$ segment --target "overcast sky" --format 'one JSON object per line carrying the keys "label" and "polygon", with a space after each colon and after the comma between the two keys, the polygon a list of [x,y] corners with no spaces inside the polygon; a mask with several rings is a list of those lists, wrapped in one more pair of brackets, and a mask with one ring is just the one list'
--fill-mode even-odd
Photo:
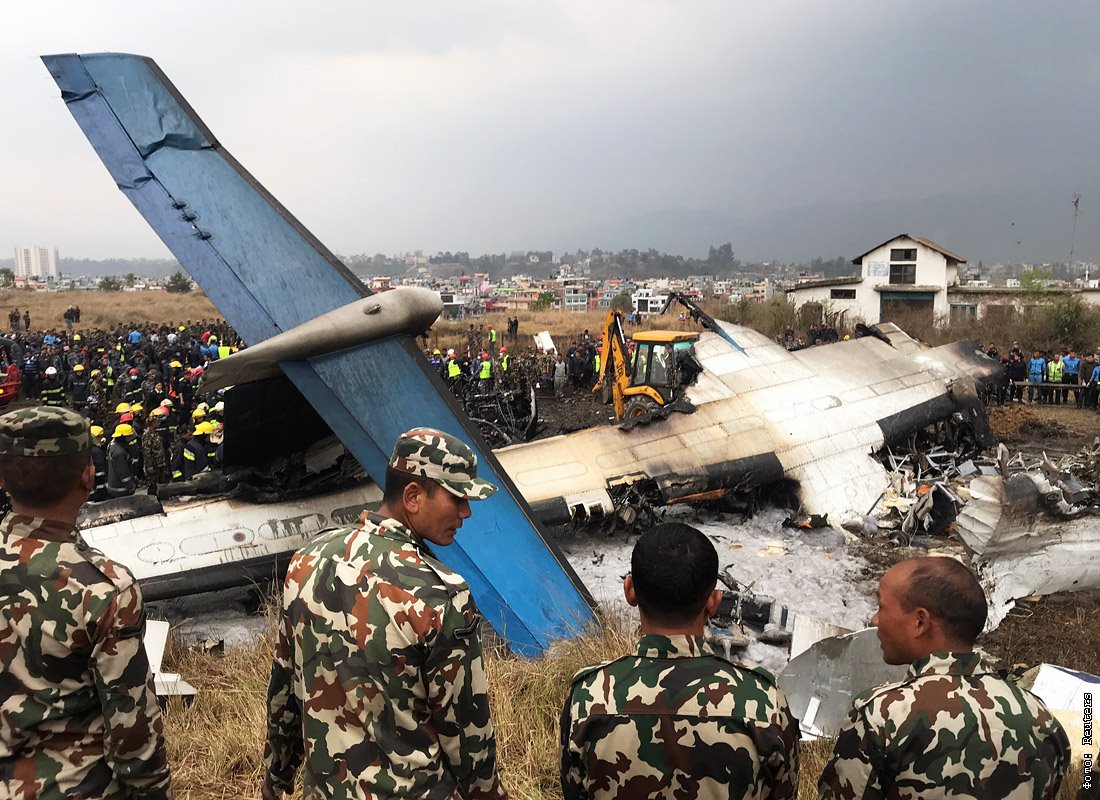
{"label": "overcast sky", "polygon": [[[64,257],[165,257],[167,251],[110,179],[63,104],[38,55],[59,52],[125,51],[153,57],[228,149],[332,250],[344,254],[425,250],[499,251],[561,241],[561,232],[590,230],[642,216],[683,209],[749,220],[788,209],[916,200],[952,192],[1027,207],[1020,195],[1042,191],[1066,206],[1050,219],[1012,219],[1020,228],[1043,227],[1016,251],[973,253],[971,258],[1064,258],[1069,242],[1070,196],[1082,194],[1078,257],[1100,260],[1100,25],[1095,2],[778,2],[446,1],[438,2],[302,2],[43,3],[6,0],[0,8],[0,258],[22,243],[56,244]],[[813,242],[784,240],[781,232],[744,258],[814,254]],[[948,230],[949,248],[967,234]],[[878,241],[853,242],[854,255]],[[918,223],[898,219],[898,233]]]}

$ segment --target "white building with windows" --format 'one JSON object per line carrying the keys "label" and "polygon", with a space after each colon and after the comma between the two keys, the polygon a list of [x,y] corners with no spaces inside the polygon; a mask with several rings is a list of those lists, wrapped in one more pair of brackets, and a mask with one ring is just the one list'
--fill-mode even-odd
{"label": "white building with windows", "polygon": [[810,302],[817,303],[830,315],[841,313],[848,322],[860,319],[869,325],[884,321],[904,321],[916,315],[946,322],[953,314],[948,290],[958,285],[958,265],[967,263],[965,259],[925,238],[902,233],[856,257],[852,263],[861,266],[861,274],[857,276],[806,282],[787,290],[788,298],[798,307]]}
{"label": "white building with windows", "polygon": [[58,266],[59,258],[57,248],[49,248],[34,245],[15,247],[15,276],[49,279],[56,279],[59,274]]}
{"label": "white building with windows", "polygon": [[643,287],[637,289],[632,296],[632,300],[636,314],[640,317],[643,317],[660,313],[664,308],[668,301],[668,293],[655,293],[654,289],[649,287]]}

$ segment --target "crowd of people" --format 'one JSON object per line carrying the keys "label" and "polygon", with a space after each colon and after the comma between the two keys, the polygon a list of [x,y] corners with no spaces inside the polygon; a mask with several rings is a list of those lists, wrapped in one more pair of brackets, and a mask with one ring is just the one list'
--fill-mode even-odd
{"label": "crowd of people", "polygon": [[237,334],[221,319],[120,326],[109,329],[79,329],[80,307],[70,306],[63,314],[64,326],[32,331],[28,312],[10,311],[11,334],[0,347],[0,364],[7,385],[19,387],[19,399],[47,407],[72,409],[89,420],[94,441],[91,457],[96,467],[92,501],[130,495],[143,488],[154,494],[159,483],[187,480],[205,470],[218,468],[222,462],[224,431],[224,402],[219,394],[206,394],[202,389],[203,372],[209,364],[239,349]]}
{"label": "crowd of people", "polygon": [[1004,355],[993,342],[986,346],[986,355],[1000,360],[1005,368],[1001,382],[994,388],[991,400],[1001,405],[1012,402],[1066,405],[1071,402],[1079,408],[1097,409],[1100,396],[1100,350],[1080,354],[1068,347],[1057,350],[1025,350],[1015,341]]}
{"label": "crowd of people", "polygon": [[[567,384],[576,389],[591,388],[600,369],[600,345],[586,329],[570,343],[563,353],[553,349],[542,352],[518,349],[518,320],[508,319],[508,345],[501,345],[493,325],[468,326],[465,349],[426,349],[423,354],[457,396],[464,397],[472,393],[484,394],[501,389],[525,389],[530,386],[553,387],[556,397],[563,397]],[[628,341],[628,348],[632,349],[632,342]]]}

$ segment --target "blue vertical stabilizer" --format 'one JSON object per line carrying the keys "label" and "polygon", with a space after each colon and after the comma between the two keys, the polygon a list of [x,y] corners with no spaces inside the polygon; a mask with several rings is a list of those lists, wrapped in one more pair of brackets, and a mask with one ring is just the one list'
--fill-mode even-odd
{"label": "blue vertical stabilizer", "polygon": [[[115,181],[244,340],[252,345],[369,294],[361,282],[226,152],[151,59],[124,54],[45,56],[44,62],[60,88],[64,101]],[[408,336],[398,337],[283,366],[285,372],[379,485],[383,483],[390,447],[402,431],[425,424],[461,435],[479,453],[479,473],[503,489],[491,498],[477,503],[454,545],[437,549],[438,556],[466,578],[485,616],[518,654],[538,655],[555,639],[570,637],[592,624],[591,598],[564,559],[544,537],[525,502]]]}

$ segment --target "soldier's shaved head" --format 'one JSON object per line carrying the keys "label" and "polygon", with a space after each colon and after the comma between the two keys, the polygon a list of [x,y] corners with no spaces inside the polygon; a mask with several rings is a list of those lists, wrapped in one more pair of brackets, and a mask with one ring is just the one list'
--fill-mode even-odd
{"label": "soldier's shaved head", "polygon": [[907,566],[907,579],[899,591],[899,599],[906,610],[923,607],[939,622],[947,635],[968,646],[972,646],[984,628],[987,616],[986,598],[979,582],[970,569],[955,559],[947,557],[926,557],[904,561],[901,565]]}
{"label": "soldier's shaved head", "polygon": [[640,611],[649,619],[662,624],[679,625],[690,622],[699,616],[716,585],[718,573],[718,555],[713,545],[701,531],[682,523],[665,523],[656,526],[642,535],[634,546],[631,562],[631,576]]}

